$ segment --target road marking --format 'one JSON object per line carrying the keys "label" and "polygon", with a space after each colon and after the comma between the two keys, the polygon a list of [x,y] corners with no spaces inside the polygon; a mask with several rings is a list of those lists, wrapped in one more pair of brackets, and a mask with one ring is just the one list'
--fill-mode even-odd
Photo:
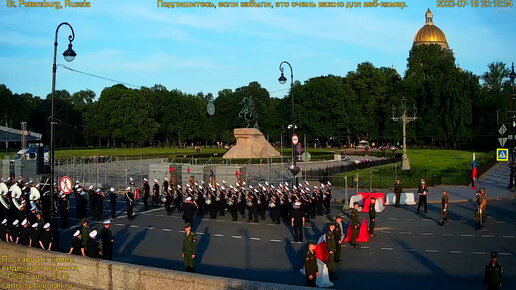
{"label": "road marking", "polygon": [[125,224],[118,223],[114,225],[121,226],[125,226]]}
{"label": "road marking", "polygon": [[473,254],[478,255],[484,255],[487,253],[485,252],[473,252]]}
{"label": "road marking", "polygon": [[393,233],[390,231],[381,231],[381,233],[389,234]]}
{"label": "road marking", "polygon": [[492,235],[482,235],[482,237],[487,238],[493,238],[496,236]]}
{"label": "road marking", "polygon": [[476,235],[468,234],[462,234],[459,236],[464,237],[473,237]]}
{"label": "road marking", "polygon": [[415,221],[415,219],[413,218],[406,218],[403,220],[408,221]]}
{"label": "road marking", "polygon": [[464,252],[460,251],[449,251],[450,254],[461,254]]}
{"label": "road marking", "polygon": [[368,249],[371,247],[367,246],[360,246],[360,248],[364,249]]}
{"label": "road marking", "polygon": [[426,222],[432,222],[432,220],[430,219],[421,219],[421,221]]}
{"label": "road marking", "polygon": [[265,224],[268,226],[280,226],[277,224]]}
{"label": "road marking", "polygon": [[426,232],[422,232],[424,233],[421,233],[421,235],[430,236],[434,234],[432,233]]}
{"label": "road marking", "polygon": [[146,228],[146,229],[153,230],[156,228],[149,226],[147,227]]}
{"label": "road marking", "polygon": [[515,197],[510,197],[511,200],[515,199],[513,198]]}
{"label": "road marking", "polygon": [[379,249],[383,250],[392,251],[393,249],[394,248],[392,248],[383,247]]}
{"label": "road marking", "polygon": [[184,230],[180,230],[177,232],[184,233],[186,232]]}
{"label": "road marking", "polygon": [[134,228],[138,228],[140,226],[134,225],[130,225],[130,227]]}
{"label": "road marking", "polygon": [[411,235],[413,233],[411,232],[399,232],[399,234]]}
{"label": "road marking", "polygon": [[506,222],[502,221],[497,221],[494,223],[499,224],[503,224]]}
{"label": "road marking", "polygon": [[271,239],[270,242],[281,242],[281,240]]}
{"label": "road marking", "polygon": [[438,253],[439,251],[440,250],[426,249],[425,252],[428,253]]}
{"label": "road marking", "polygon": [[232,221],[237,224],[242,224],[242,222],[236,221]]}
{"label": "road marking", "polygon": [[441,235],[446,236],[454,236],[454,234],[450,233],[444,233]]}
{"label": "road marking", "polygon": [[158,214],[155,216],[164,217],[166,215]]}
{"label": "road marking", "polygon": [[225,235],[219,234],[214,234],[215,237],[222,237]]}
{"label": "road marking", "polygon": [[398,220],[398,218],[392,217],[390,217],[386,219],[390,220]]}
{"label": "road marking", "polygon": [[202,232],[196,232],[197,235],[203,235],[206,233]]}
{"label": "road marking", "polygon": [[242,236],[230,236],[233,237],[231,238],[242,239]]}
{"label": "road marking", "polygon": [[258,241],[262,239],[256,237],[252,237],[248,239],[253,240],[257,240]]}
{"label": "road marking", "polygon": [[411,252],[416,252],[416,250],[415,249],[407,248],[403,250],[406,250],[404,251]]}
{"label": "road marking", "polygon": [[217,222],[226,222],[223,220],[214,220]]}
{"label": "road marking", "polygon": [[504,235],[503,238],[513,238],[516,236],[512,235]]}
{"label": "road marking", "polygon": [[162,231],[165,231],[170,232],[172,230],[170,229],[162,229]]}
{"label": "road marking", "polygon": [[502,253],[497,253],[500,255],[511,255],[511,253],[501,252]]}
{"label": "road marking", "polygon": [[304,227],[304,229],[311,229],[313,227]]}
{"label": "road marking", "polygon": [[200,220],[205,221],[209,221],[210,219],[203,218]]}

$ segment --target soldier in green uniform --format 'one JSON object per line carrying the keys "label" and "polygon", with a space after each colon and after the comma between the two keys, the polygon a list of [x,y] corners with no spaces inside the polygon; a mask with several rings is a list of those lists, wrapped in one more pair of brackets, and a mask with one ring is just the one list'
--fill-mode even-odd
{"label": "soldier in green uniform", "polygon": [[353,247],[358,248],[359,246],[357,242],[357,238],[360,230],[360,215],[358,209],[358,202],[354,202],[353,206],[354,206],[351,213],[352,236],[351,240],[350,242]]}
{"label": "soldier in green uniform", "polygon": [[81,235],[83,243],[83,245],[85,248],[86,250],[87,242],[90,237],[89,235],[91,231],[90,227],[88,226],[88,222],[86,218],[83,218],[81,221],[82,227],[81,231]]}
{"label": "soldier in green uniform", "polygon": [[394,186],[394,192],[396,200],[395,201],[395,207],[399,208],[400,206],[400,200],[402,191],[403,191],[401,183],[399,178],[397,178],[395,183]]}
{"label": "soldier in green uniform", "polygon": [[196,256],[197,240],[195,233],[191,229],[191,224],[187,223],[185,226],[185,236],[183,241],[182,256],[184,258],[185,270],[188,272],[195,272],[195,264],[194,260]]}
{"label": "soldier in green uniform", "polygon": [[343,229],[341,228],[342,222],[342,215],[338,214],[335,219],[335,228],[334,232],[336,244],[336,248],[334,260],[338,263],[341,264],[341,253],[342,247],[341,245],[343,240],[342,237],[342,233]]}
{"label": "soldier in green uniform", "polygon": [[376,217],[376,208],[375,210],[376,199],[373,197],[371,197],[371,201],[369,207],[369,217],[370,221],[369,226],[369,231],[370,237],[374,237],[375,236],[374,232]]}
{"label": "soldier in green uniform", "polygon": [[328,253],[328,261],[326,262],[328,269],[328,271],[331,278],[334,274],[333,271],[334,267],[334,263],[336,247],[335,230],[335,222],[334,224],[333,222],[329,224],[329,228],[327,233],[326,234],[326,242]]}
{"label": "soldier in green uniform", "polygon": [[314,251],[316,247],[314,242],[309,242],[308,245],[308,249],[305,255],[304,260],[304,264],[306,280],[305,286],[314,287],[316,287],[316,277],[319,276],[316,256]]}
{"label": "soldier in green uniform", "polygon": [[442,194],[443,194],[441,202],[442,203],[442,207],[441,214],[442,220],[440,223],[441,226],[445,224],[447,224],[448,218],[448,202],[449,204],[448,192],[445,190],[443,190]]}
{"label": "soldier in green uniform", "polygon": [[502,285],[503,273],[503,269],[501,265],[497,263],[497,255],[498,255],[496,251],[495,251],[491,253],[491,261],[487,264],[485,268],[484,279],[484,286],[489,290],[495,290],[500,289]]}

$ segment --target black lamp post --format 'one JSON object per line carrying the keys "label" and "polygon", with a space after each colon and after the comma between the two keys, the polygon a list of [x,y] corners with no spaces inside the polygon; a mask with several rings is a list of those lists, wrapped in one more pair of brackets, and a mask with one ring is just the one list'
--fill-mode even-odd
{"label": "black lamp post", "polygon": [[516,78],[516,74],[514,70],[514,63],[512,63],[511,69],[511,73],[509,74],[511,89],[511,110],[508,112],[511,114],[510,119],[511,117],[511,122],[509,126],[510,140],[511,147],[510,150],[510,160],[509,164],[510,168],[510,174],[509,189],[513,189],[515,184],[516,174],[516,170],[515,149],[515,139],[514,141],[516,130],[516,115],[515,106],[516,96],[514,92],[514,81]]}
{"label": "black lamp post", "polygon": [[[288,61],[284,61],[280,63],[279,68],[281,74],[278,80],[280,84],[286,84],[287,79],[284,75],[284,71],[283,64],[287,64],[290,69],[290,73],[291,87],[290,89],[292,110],[292,124],[290,124],[288,129],[292,129],[292,139],[295,135],[295,131],[296,127],[295,121],[294,104],[294,98],[293,89],[294,85],[293,80],[293,72],[292,67]],[[292,184],[293,187],[296,183],[297,185],[297,180],[296,176],[299,172],[299,168],[297,168],[296,163],[296,150],[294,142],[292,142],[292,152],[291,156],[292,160],[292,165],[290,170],[293,175],[293,179]]]}
{"label": "black lamp post", "polygon": [[55,213],[56,194],[54,185],[55,181],[54,170],[55,148],[55,131],[54,127],[57,123],[55,118],[54,120],[54,106],[55,92],[56,72],[57,68],[56,63],[57,52],[58,42],[57,43],[58,36],[58,32],[61,26],[66,25],[71,29],[71,35],[68,36],[69,43],[68,48],[63,54],[65,60],[69,62],[73,61],[76,55],[77,55],[72,48],[72,42],[75,36],[74,31],[71,25],[66,22],[62,22],[64,23],[59,24],[57,28],[55,33],[54,52],[53,56],[52,77],[52,94],[51,99],[50,136],[50,181],[51,215],[51,221],[53,230],[56,230],[56,225],[53,221]]}

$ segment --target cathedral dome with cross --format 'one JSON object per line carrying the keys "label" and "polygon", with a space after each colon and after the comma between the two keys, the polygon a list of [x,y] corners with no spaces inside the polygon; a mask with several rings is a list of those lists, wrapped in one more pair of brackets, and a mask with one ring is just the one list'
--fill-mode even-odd
{"label": "cathedral dome with cross", "polygon": [[443,48],[449,49],[446,36],[443,31],[434,24],[433,19],[433,14],[429,8],[425,14],[426,24],[421,28],[419,30],[415,35],[413,44],[414,46],[431,44],[435,44],[439,45]]}

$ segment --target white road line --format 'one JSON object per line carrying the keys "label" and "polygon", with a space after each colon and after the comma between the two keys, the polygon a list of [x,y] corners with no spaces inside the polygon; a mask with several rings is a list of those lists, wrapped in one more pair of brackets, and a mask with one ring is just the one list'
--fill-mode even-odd
{"label": "white road line", "polygon": [[462,234],[459,236],[464,237],[473,237],[476,235],[468,234]]}
{"label": "white road line", "polygon": [[492,235],[482,235],[482,237],[487,238],[493,238],[496,236]]}
{"label": "white road line", "polygon": [[464,252],[460,251],[449,251],[450,254],[461,254]]}
{"label": "white road line", "polygon": [[407,248],[403,250],[406,250],[404,251],[411,252],[416,252],[416,250],[414,249]]}
{"label": "white road line", "polygon": [[415,221],[415,219],[413,218],[406,218],[403,220],[408,221]]}
{"label": "white road line", "polygon": [[217,222],[226,222],[223,220],[214,220]]}
{"label": "white road line", "polygon": [[454,234],[450,233],[444,233],[441,235],[446,236],[454,236]]}
{"label": "white road line", "polygon": [[477,251],[473,252],[473,254],[478,255],[484,255],[487,253],[485,252],[475,252]]}
{"label": "white road line", "polygon": [[281,240],[271,239],[270,242],[281,242]]}
{"label": "white road line", "polygon": [[434,234],[432,233],[425,232],[421,233],[421,235],[430,236]]}
{"label": "white road line", "polygon": [[432,220],[430,219],[421,219],[421,221],[428,222],[432,222]]}
{"label": "white road line", "polygon": [[215,237],[222,237],[225,235],[219,234],[214,234]]}
{"label": "white road line", "polygon": [[399,234],[410,235],[413,233],[411,232],[399,232]]}
{"label": "white road line", "polygon": [[155,216],[164,217],[166,215],[158,214]]}
{"label": "white road line", "polygon": [[515,197],[510,197],[511,200],[515,199],[513,198]]}
{"label": "white road line", "polygon": [[312,229],[312,227],[304,227],[304,229]]}
{"label": "white road line", "polygon": [[153,227],[146,227],[146,229],[152,230],[156,229]]}
{"label": "white road line", "polygon": [[231,236],[232,238],[241,239],[242,239],[242,236],[237,236],[233,235],[235,236]]}
{"label": "white road line", "polygon": [[125,224],[117,223],[114,225],[121,226],[125,226]]}
{"label": "white road line", "polygon": [[516,236],[512,235],[504,235],[503,238],[513,238]]}
{"label": "white road line", "polygon": [[251,240],[257,240],[257,241],[261,240],[261,238],[253,237],[249,238]]}
{"label": "white road line", "polygon": [[393,233],[390,231],[379,231],[382,233],[389,234]]}
{"label": "white road line", "polygon": [[200,220],[205,221],[209,221],[210,219],[203,218]]}
{"label": "white road line", "polygon": [[203,235],[206,233],[202,232],[196,232],[197,235]]}
{"label": "white road line", "polygon": [[499,224],[503,224],[506,222],[502,221],[497,221],[494,223]]}
{"label": "white road line", "polygon": [[265,224],[268,226],[278,226],[280,225],[274,224]]}
{"label": "white road line", "polygon": [[511,255],[511,253],[501,252],[502,253],[497,253],[500,255]]}
{"label": "white road line", "polygon": [[138,228],[140,226],[134,225],[130,225],[130,227],[134,228]]}
{"label": "white road line", "polygon": [[170,232],[172,230],[170,229],[162,229],[160,230]]}
{"label": "white road line", "polygon": [[438,253],[439,251],[440,250],[426,249],[425,252],[428,253]]}
{"label": "white road line", "polygon": [[360,246],[361,249],[368,249],[371,247],[367,246]]}
{"label": "white road line", "polygon": [[383,247],[379,249],[383,250],[392,251],[393,251],[393,248],[385,247]]}
{"label": "white road line", "polygon": [[184,230],[180,230],[177,232],[184,233],[186,232]]}
{"label": "white road line", "polygon": [[240,224],[242,224],[242,222],[237,221],[233,221],[233,223]]}
{"label": "white road line", "polygon": [[390,217],[386,219],[390,220],[398,220],[398,218],[392,217]]}

